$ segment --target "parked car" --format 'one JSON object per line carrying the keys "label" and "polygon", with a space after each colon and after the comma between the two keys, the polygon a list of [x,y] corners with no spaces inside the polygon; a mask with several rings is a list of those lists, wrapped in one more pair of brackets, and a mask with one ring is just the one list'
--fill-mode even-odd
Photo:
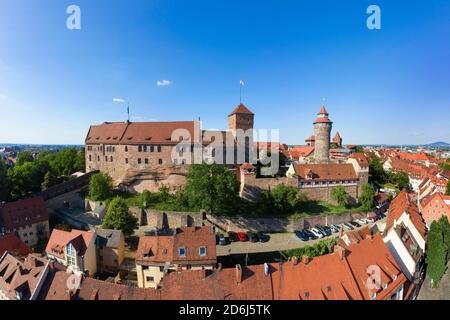
{"label": "parked car", "polygon": [[231,232],[228,232],[228,237],[231,243],[232,242],[238,242],[240,241],[238,236],[237,233],[233,232],[229,231]]}
{"label": "parked car", "polygon": [[270,240],[270,236],[266,234],[260,233],[258,234],[259,242],[264,243],[268,242]]}
{"label": "parked car", "polygon": [[295,232],[294,230],[294,233],[299,239],[303,241],[307,241],[309,240],[309,236],[304,233],[304,232],[296,230]]}
{"label": "parked car", "polygon": [[247,232],[246,235],[249,241],[253,243],[259,242],[259,238],[257,234],[253,232]]}
{"label": "parked car", "polygon": [[327,236],[327,232],[325,231],[324,227],[316,225],[315,228],[316,229],[324,236],[322,237],[326,237]]}
{"label": "parked car", "polygon": [[326,236],[331,236],[333,232],[332,233],[332,229],[328,226],[324,226],[323,228],[322,226],[322,230],[325,232]]}
{"label": "parked car", "polygon": [[361,226],[367,224],[363,219],[356,219],[355,222],[359,224]]}
{"label": "parked car", "polygon": [[247,233],[242,232],[238,232],[237,235],[240,242],[247,242],[249,240],[246,234]]}
{"label": "parked car", "polygon": [[350,231],[354,230],[354,226],[352,224],[348,223],[344,223],[342,226],[347,230]]}
{"label": "parked car", "polygon": [[381,213],[377,214],[378,221],[379,220],[381,220],[385,218],[387,216],[385,214]]}
{"label": "parked car", "polygon": [[333,224],[330,226],[333,233],[337,233],[339,232],[341,228],[338,226],[334,224]]}
{"label": "parked car", "polygon": [[320,239],[324,237],[322,233],[316,228],[312,228],[308,230],[313,233],[316,237]]}
{"label": "parked car", "polygon": [[305,234],[309,239],[310,240],[316,240],[318,238],[315,234],[310,231],[306,229],[305,229],[301,231],[304,233],[302,234]]}
{"label": "parked car", "polygon": [[361,227],[361,225],[355,221],[350,221],[352,222],[349,222],[352,226],[357,228],[360,227]]}
{"label": "parked car", "polygon": [[366,221],[370,222],[368,223],[373,223],[377,221],[378,220],[376,216],[372,216],[367,218],[366,217]]}
{"label": "parked car", "polygon": [[228,241],[226,237],[222,234],[220,234],[218,238],[218,241],[220,246],[224,246],[228,244]]}

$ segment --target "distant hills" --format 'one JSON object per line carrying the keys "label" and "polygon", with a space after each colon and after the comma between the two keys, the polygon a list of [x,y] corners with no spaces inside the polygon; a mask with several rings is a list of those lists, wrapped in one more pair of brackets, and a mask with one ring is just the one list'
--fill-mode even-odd
{"label": "distant hills", "polygon": [[445,142],[439,141],[440,142],[435,142],[430,144],[424,145],[425,147],[438,148],[449,148],[450,146],[450,144]]}

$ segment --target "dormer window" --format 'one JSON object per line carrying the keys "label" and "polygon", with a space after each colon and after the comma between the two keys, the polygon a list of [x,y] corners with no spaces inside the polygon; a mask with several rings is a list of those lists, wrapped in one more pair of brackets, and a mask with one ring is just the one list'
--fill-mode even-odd
{"label": "dormer window", "polygon": [[376,299],[377,295],[378,294],[374,293],[371,295],[371,298],[372,300]]}
{"label": "dormer window", "polygon": [[199,249],[199,254],[202,258],[203,257],[207,255],[207,250],[205,246],[201,246]]}
{"label": "dormer window", "polygon": [[180,247],[179,250],[179,257],[186,257],[186,248],[184,247]]}

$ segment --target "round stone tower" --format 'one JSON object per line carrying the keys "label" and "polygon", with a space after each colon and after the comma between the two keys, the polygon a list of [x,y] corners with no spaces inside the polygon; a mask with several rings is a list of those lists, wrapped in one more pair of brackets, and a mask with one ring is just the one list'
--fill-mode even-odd
{"label": "round stone tower", "polygon": [[315,140],[315,144],[314,157],[315,163],[328,163],[329,161],[330,137],[331,139],[332,121],[328,117],[329,115],[324,105],[318,114],[318,116],[314,123]]}

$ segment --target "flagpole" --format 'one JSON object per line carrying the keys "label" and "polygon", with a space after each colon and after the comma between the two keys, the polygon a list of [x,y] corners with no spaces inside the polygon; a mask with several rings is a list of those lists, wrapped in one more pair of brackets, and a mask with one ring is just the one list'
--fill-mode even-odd
{"label": "flagpole", "polygon": [[128,122],[130,122],[130,114],[129,107],[129,103],[128,101],[127,110],[128,118]]}

